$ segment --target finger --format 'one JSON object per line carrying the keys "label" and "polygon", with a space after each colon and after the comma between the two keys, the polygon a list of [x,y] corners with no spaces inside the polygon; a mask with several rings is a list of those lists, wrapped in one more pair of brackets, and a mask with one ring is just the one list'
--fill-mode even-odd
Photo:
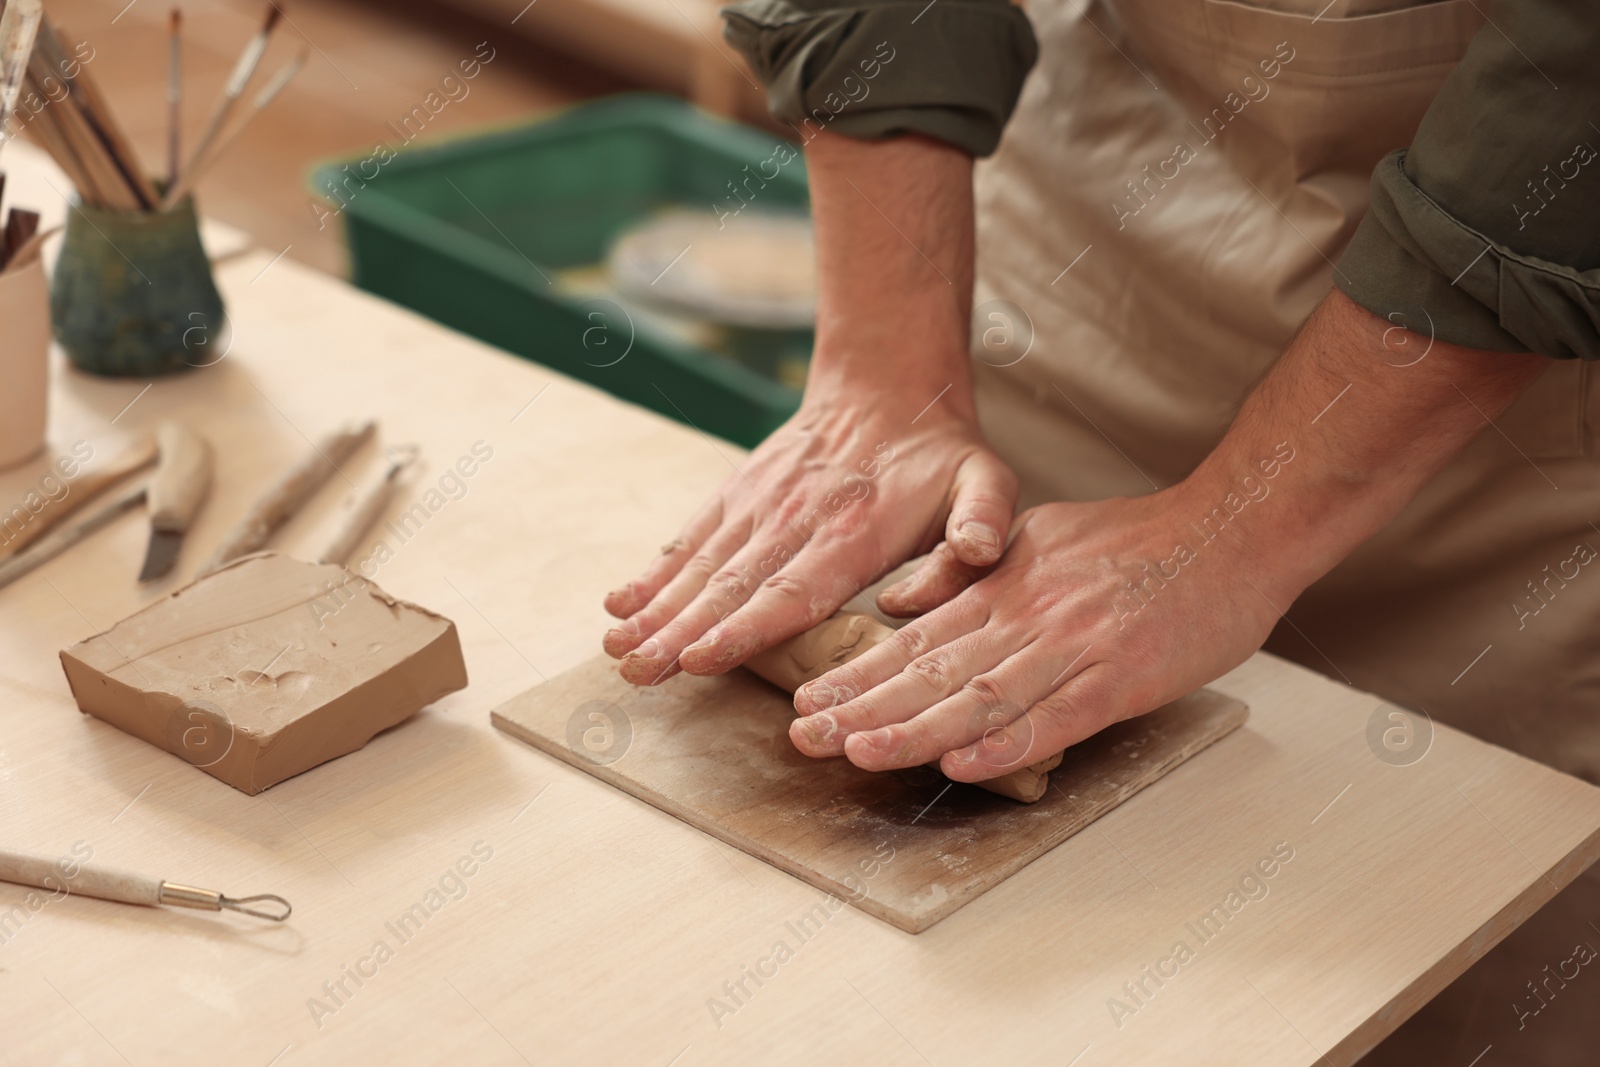
{"label": "finger", "polygon": [[1002,775],[1047,758],[1095,734],[1108,725],[1129,717],[1132,711],[1111,683],[1111,671],[1092,664],[1039,702],[1011,724],[941,758],[940,769],[953,780],[973,783]]}
{"label": "finger", "polygon": [[715,531],[722,522],[724,508],[720,493],[707,502],[692,518],[675,540],[663,546],[660,553],[640,577],[607,594],[604,600],[605,610],[614,617],[625,618],[634,614],[650,602]]}
{"label": "finger", "polygon": [[955,476],[951,510],[946,526],[946,538],[960,561],[976,566],[991,565],[999,559],[1005,546],[1005,532],[1010,528],[1018,493],[1018,481],[1014,473],[995,455],[986,449],[977,449],[963,462]]}
{"label": "finger", "polygon": [[911,575],[880,592],[875,600],[878,608],[887,615],[896,618],[919,617],[947,602],[988,573],[991,568],[974,566],[960,560],[947,542],[940,542]]}
{"label": "finger", "polygon": [[899,629],[890,637],[849,662],[800,687],[795,694],[794,705],[797,713],[806,716],[834,709],[858,697],[904,670],[913,660],[982,627],[988,620],[988,607],[975,596],[963,597]]}
{"label": "finger", "polygon": [[[796,561],[796,552],[779,534],[791,531],[770,529],[748,540],[691,595],[674,604],[671,617],[657,621],[649,636],[623,659],[622,675],[637,684],[646,684],[668,664],[678,660],[683,651],[721,623],[737,614],[770,580]],[[750,647],[736,646],[730,654],[725,645],[720,656],[736,656],[729,668],[759,649],[752,643]],[[739,641],[753,643],[752,635],[739,633]],[[675,581],[658,601],[674,590]],[[698,673],[719,673],[713,669]]]}
{"label": "finger", "polygon": [[[856,731],[871,730],[903,721],[936,704],[960,687],[961,682],[996,665],[1005,656],[993,636],[982,633],[987,614],[977,610],[960,617],[952,613],[942,622],[948,628],[928,644],[914,637],[915,645],[901,645],[927,649],[900,665],[901,649],[893,650],[893,660],[870,664],[857,674],[834,677],[861,661],[855,661],[810,684],[807,695],[811,702],[836,701],[834,705],[809,712],[790,726],[790,735],[799,750],[814,757],[845,754],[847,738]],[[867,655],[899,641],[898,636]]]}
{"label": "finger", "polygon": [[694,674],[718,674],[731,669],[759,651],[814,626],[831,616],[871,578],[861,573],[874,565],[862,556],[867,547],[861,540],[845,537],[828,537],[814,539],[759,587],[746,604],[708,630],[679,656],[686,672]]}
{"label": "finger", "polygon": [[[945,752],[961,749],[1007,727],[1023,715],[1034,702],[1050,692],[1052,679],[1060,670],[1053,657],[1041,654],[1037,641],[1008,656],[989,669],[973,675],[951,695],[912,718],[853,733],[846,740],[845,753],[851,762],[864,769],[875,771],[917,766],[940,760]],[[997,641],[988,629],[975,636],[989,635],[990,643]]]}
{"label": "finger", "polygon": [[[662,590],[640,611],[607,632],[603,640],[605,651],[614,657],[621,657],[634,651],[680,614],[688,604],[701,595],[714,574],[747,544],[752,520],[746,520],[722,526],[678,571]],[[725,597],[749,596],[730,587],[718,587]]]}

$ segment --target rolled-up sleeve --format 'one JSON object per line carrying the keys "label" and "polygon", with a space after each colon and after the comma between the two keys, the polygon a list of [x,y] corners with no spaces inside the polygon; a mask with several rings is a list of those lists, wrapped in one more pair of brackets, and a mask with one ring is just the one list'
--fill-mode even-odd
{"label": "rolled-up sleeve", "polygon": [[1372,207],[1340,262],[1335,281],[1354,300],[1380,316],[1402,311],[1412,329],[1423,329],[1409,317],[1421,309],[1438,339],[1464,346],[1504,352],[1537,352],[1553,358],[1600,359],[1600,130],[1591,119],[1600,112],[1600,6],[1550,0],[1507,0],[1485,7],[1488,19],[1430,107],[1411,146],[1382,159],[1371,178]]}
{"label": "rolled-up sleeve", "polygon": [[859,139],[877,140],[910,132],[936,137],[979,157],[993,152],[1038,50],[1027,16],[1006,0],[863,0],[847,5],[825,0],[743,0],[723,9],[725,38],[744,55],[767,88],[771,113],[794,127],[806,141],[821,127]]}

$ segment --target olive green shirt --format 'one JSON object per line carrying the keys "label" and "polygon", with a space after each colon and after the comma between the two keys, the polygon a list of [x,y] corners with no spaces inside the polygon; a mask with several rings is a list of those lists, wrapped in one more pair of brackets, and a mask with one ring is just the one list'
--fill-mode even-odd
{"label": "olive green shirt", "polygon": [[[1579,0],[1479,0],[1490,21],[1478,33],[1424,116],[1412,145],[1381,160],[1371,179],[1372,205],[1339,263],[1338,284],[1352,299],[1377,314],[1406,313],[1405,325],[1463,347],[1600,360],[1600,2]],[[767,86],[771,110],[807,141],[821,128],[865,140],[914,132],[936,137],[980,157],[993,152],[1038,50],[1023,11],[1002,0],[742,0],[724,9],[726,38],[743,53]],[[1427,312],[1428,328],[1413,320],[1418,308]]]}

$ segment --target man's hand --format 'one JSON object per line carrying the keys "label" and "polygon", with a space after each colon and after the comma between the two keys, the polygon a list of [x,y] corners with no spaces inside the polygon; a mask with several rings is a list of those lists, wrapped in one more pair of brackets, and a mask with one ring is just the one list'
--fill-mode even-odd
{"label": "man's hand", "polygon": [[872,771],[940,760],[942,771],[955,780],[982,781],[1044,758],[1119,720],[1142,714],[1224,673],[1256,650],[1299,593],[1380,528],[1545,367],[1543,357],[1476,351],[1417,336],[1374,316],[1334,291],[1243,408],[1218,448],[1182,484],[1146,497],[1036,508],[1021,517],[1001,566],[969,587],[970,571],[936,551],[917,574],[880,597],[909,613],[937,608],[887,642],[799,690],[791,736],[802,751],[818,756],[842,754]]}
{"label": "man's hand", "polygon": [[780,640],[820,622],[887,571],[944,539],[968,564],[983,565],[998,561],[1015,502],[1016,479],[984,442],[970,418],[936,406],[918,418],[906,395],[856,395],[812,402],[758,448],[639,579],[607,597],[606,610],[627,620],[605,635],[605,651],[622,659],[621,674],[635,684],[654,684],[681,668],[696,674],[722,673]]}
{"label": "man's hand", "polygon": [[677,671],[717,674],[831,615],[840,605],[900,563],[943,542],[940,554],[966,569],[996,563],[1015,507],[1016,479],[984,442],[976,427],[968,346],[973,252],[971,158],[945,144],[914,136],[873,144],[823,133],[805,147],[817,237],[819,293],[815,352],[802,409],[749,457],[641,577],[607,596],[606,609],[625,621],[606,635],[605,650],[622,659],[621,674],[637,684],[654,684]]}
{"label": "man's hand", "polygon": [[[992,574],[860,657],[797,691],[792,737],[800,751],[818,757],[844,754],[868,771],[911,767],[938,760],[947,777],[970,782],[1013,771],[1060,751],[1106,726],[1159,706],[1217,677],[1244,660],[1264,642],[1278,616],[1262,587],[1272,588],[1271,563],[1250,557],[1242,537],[1223,534],[1206,543],[1195,526],[1224,504],[1182,486],[1143,498],[1044,505],[1020,515],[1005,558]],[[1271,492],[1246,507],[1271,508]]]}

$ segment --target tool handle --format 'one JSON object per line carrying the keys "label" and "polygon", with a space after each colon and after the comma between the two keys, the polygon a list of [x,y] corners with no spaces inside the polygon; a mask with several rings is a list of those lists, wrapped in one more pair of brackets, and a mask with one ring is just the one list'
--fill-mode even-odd
{"label": "tool handle", "polygon": [[257,550],[266,544],[276,530],[299,510],[310,497],[335,473],[337,466],[351,455],[375,433],[375,422],[347,425],[325,438],[263,495],[217,549],[205,572],[212,571],[241,556]]}
{"label": "tool handle", "polygon": [[181,533],[186,532],[204,500],[210,486],[213,464],[211,447],[205,439],[179,423],[164,420],[157,428],[156,435],[160,460],[149,489],[150,518],[153,529]]}
{"label": "tool handle", "polygon": [[163,880],[109,867],[77,865],[76,873],[69,878],[59,869],[60,860],[53,857],[0,850],[0,881],[42,888],[56,893],[69,892],[111,901],[152,906],[161,904]]}
{"label": "tool handle", "polygon": [[343,565],[370,529],[388,506],[397,491],[399,474],[416,461],[418,451],[415,446],[405,445],[391,450],[391,461],[379,480],[367,489],[348,510],[340,525],[318,558],[319,562]]}
{"label": "tool handle", "polygon": [[319,557],[319,562],[343,565],[382,512],[386,509],[396,492],[395,476],[399,468],[391,468],[380,482],[370,488],[352,507]]}
{"label": "tool handle", "polygon": [[99,508],[78,522],[55,531],[26,550],[0,562],[0,589],[60,554],[114,520],[123,513],[141,505],[146,497],[147,486],[139,484]]}
{"label": "tool handle", "polygon": [[[9,540],[0,545],[0,560],[12,556],[36,541],[104,489],[155,462],[158,456],[155,440],[146,438],[124,451],[102,468],[87,470],[66,482],[67,492],[56,499],[47,501],[38,513]],[[0,539],[9,533],[9,528],[0,526]]]}

